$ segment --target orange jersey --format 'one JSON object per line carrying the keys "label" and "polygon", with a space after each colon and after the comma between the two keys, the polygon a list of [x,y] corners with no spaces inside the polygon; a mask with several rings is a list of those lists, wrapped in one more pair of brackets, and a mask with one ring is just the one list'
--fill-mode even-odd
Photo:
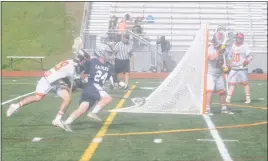
{"label": "orange jersey", "polygon": [[63,61],[62,61],[56,65],[55,66],[44,73],[44,77],[50,84],[62,78],[68,77],[70,79],[68,80],[73,80],[72,78],[74,75],[74,71],[75,71],[74,67],[74,63],[73,60],[65,60]]}

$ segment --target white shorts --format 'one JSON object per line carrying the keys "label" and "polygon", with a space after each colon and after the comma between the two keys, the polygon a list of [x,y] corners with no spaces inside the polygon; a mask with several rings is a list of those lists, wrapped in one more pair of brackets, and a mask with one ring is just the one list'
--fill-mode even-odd
{"label": "white shorts", "polygon": [[235,85],[239,83],[244,84],[248,84],[248,70],[234,70],[232,69],[228,75],[228,84]]}
{"label": "white shorts", "polygon": [[223,91],[225,90],[225,86],[224,79],[222,75],[217,75],[207,74],[207,91],[210,92],[208,91],[212,92],[217,91],[215,92]]}
{"label": "white shorts", "polygon": [[94,86],[98,89],[101,99],[102,98],[106,96],[110,96],[109,95],[99,84],[95,84],[94,82]]}
{"label": "white shorts", "polygon": [[57,96],[61,97],[62,99],[62,89],[65,89],[63,88],[58,88],[57,86],[53,86],[51,91],[55,92]]}
{"label": "white shorts", "polygon": [[37,95],[44,96],[50,91],[52,87],[50,83],[43,77],[38,81],[37,87],[36,85],[36,90],[35,92]]}

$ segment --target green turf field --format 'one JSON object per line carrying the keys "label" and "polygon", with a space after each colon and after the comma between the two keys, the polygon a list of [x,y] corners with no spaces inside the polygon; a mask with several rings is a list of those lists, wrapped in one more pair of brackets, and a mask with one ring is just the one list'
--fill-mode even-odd
{"label": "green turf field", "polygon": [[[59,98],[55,97],[55,94],[51,93],[41,102],[32,104],[24,107],[19,112],[14,114],[11,118],[7,119],[5,113],[8,107],[8,104],[3,105],[2,110],[2,161],[77,161],[92,154],[91,161],[221,161],[222,159],[215,142],[209,141],[198,141],[198,139],[213,139],[202,116],[178,115],[150,114],[137,114],[119,113],[110,115],[108,120],[102,123],[95,122],[84,116],[79,120],[76,121],[72,127],[74,131],[71,133],[65,132],[59,128],[53,127],[51,123],[57,113],[60,102]],[[251,81],[252,104],[248,105],[244,104],[244,96],[242,87],[237,88],[231,106],[236,115],[229,115],[219,114],[220,110],[217,104],[218,98],[214,98],[213,112],[216,114],[211,117],[216,127],[219,127],[218,131],[229,153],[234,161],[267,161],[267,81]],[[34,91],[36,83],[38,79],[32,78],[3,78],[2,101],[4,102],[24,94]],[[148,96],[153,90],[143,90],[139,87],[156,87],[160,84],[161,80],[133,80],[132,84],[137,86],[131,93],[130,97]],[[73,94],[73,101],[64,118],[77,107],[80,93],[78,92]],[[121,90],[115,90],[110,93],[116,97],[123,96],[125,93]],[[119,99],[115,98],[112,104],[105,109],[111,109],[118,107]],[[90,144],[97,134],[103,141],[99,143],[95,141]],[[103,111],[100,115],[104,120],[110,113]],[[45,138],[39,142],[30,142],[35,137]],[[131,105],[131,101],[119,102],[125,106]],[[154,139],[162,139],[162,143],[154,143]]]}

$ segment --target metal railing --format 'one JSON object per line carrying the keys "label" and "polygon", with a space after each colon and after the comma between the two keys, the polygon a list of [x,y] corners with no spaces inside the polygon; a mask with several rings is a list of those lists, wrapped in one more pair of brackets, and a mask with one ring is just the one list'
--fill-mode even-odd
{"label": "metal railing", "polygon": [[162,54],[159,50],[158,52],[157,46],[153,45],[147,40],[135,33],[129,30],[127,30],[127,33],[134,39],[143,44],[146,45],[151,53],[151,66],[156,67],[157,69],[161,67],[163,65],[162,62]]}

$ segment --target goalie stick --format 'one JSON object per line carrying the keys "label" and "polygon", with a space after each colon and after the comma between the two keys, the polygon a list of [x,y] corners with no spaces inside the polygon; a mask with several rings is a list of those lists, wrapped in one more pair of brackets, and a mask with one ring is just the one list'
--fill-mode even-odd
{"label": "goalie stick", "polygon": [[146,102],[146,98],[144,97],[140,97],[128,98],[117,96],[110,95],[114,98],[121,99],[130,100],[137,106],[141,106],[145,104]]}
{"label": "goalie stick", "polygon": [[[221,32],[223,35],[223,41],[221,42],[220,43],[221,46],[219,47],[225,47],[226,49],[228,42],[229,44],[230,39],[229,30],[228,32],[228,27],[226,26],[218,26],[215,30],[214,34],[215,33]],[[224,64],[225,69],[227,67],[226,58],[227,54],[226,56],[226,52],[225,51],[222,55],[224,63]],[[228,74],[226,73],[224,73],[225,81],[227,90],[229,89],[228,86]]]}

